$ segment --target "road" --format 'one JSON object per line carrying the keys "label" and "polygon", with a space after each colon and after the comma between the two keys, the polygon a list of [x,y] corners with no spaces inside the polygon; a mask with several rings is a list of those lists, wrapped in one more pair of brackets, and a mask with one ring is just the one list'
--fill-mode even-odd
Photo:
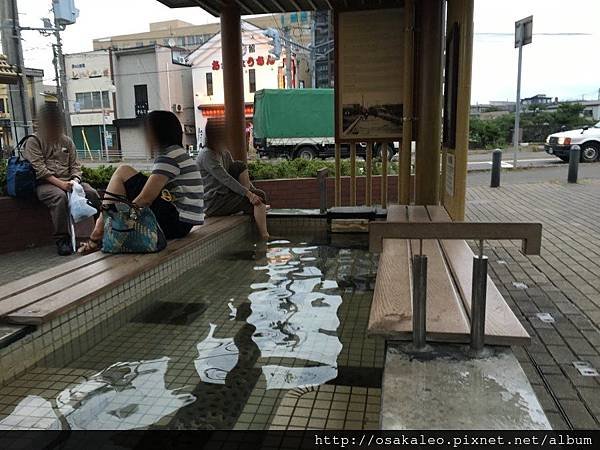
{"label": "road", "polygon": [[[517,168],[530,167],[553,166],[564,166],[565,164],[558,157],[551,156],[544,152],[519,152],[517,155]],[[489,153],[469,153],[468,169],[471,171],[474,170],[491,170],[492,152]],[[503,153],[502,167],[508,169],[513,169],[513,152],[509,150],[505,150]]]}
{"label": "road", "polygon": [[[564,163],[543,167],[529,168],[522,170],[502,170],[501,175],[501,185],[526,184],[548,182],[566,183],[568,168],[568,164]],[[591,164],[579,164],[579,178],[583,183],[587,179],[600,179],[600,163],[595,163]],[[482,186],[489,185],[491,175],[490,171],[469,171],[468,178],[468,186]]]}

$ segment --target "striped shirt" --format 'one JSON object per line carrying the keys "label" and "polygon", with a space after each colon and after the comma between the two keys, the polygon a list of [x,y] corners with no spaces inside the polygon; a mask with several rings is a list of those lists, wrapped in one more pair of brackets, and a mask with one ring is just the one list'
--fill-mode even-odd
{"label": "striped shirt", "polygon": [[184,149],[179,146],[174,145],[166,148],[156,159],[152,170],[152,174],[158,174],[168,177],[169,179],[161,194],[161,198],[170,202],[175,206],[179,213],[180,221],[190,223],[196,225],[201,225],[204,221],[204,189],[201,175],[195,162],[187,153]]}

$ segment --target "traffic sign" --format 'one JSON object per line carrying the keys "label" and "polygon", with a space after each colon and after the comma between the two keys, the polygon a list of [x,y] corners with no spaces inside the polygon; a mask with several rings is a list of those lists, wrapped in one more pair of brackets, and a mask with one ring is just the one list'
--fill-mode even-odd
{"label": "traffic sign", "polygon": [[533,15],[515,22],[515,48],[519,48],[519,46],[523,46],[532,43]]}

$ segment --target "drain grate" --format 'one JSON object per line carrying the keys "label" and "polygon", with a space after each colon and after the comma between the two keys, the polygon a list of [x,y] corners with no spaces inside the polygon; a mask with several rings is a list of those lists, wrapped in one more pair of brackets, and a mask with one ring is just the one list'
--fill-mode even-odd
{"label": "drain grate", "polygon": [[587,361],[575,361],[571,364],[579,371],[582,376],[589,377],[595,377],[599,375],[597,370],[593,367],[591,363]]}
{"label": "drain grate", "polygon": [[553,323],[556,321],[555,320],[550,313],[537,313],[536,315],[539,320],[545,323]]}

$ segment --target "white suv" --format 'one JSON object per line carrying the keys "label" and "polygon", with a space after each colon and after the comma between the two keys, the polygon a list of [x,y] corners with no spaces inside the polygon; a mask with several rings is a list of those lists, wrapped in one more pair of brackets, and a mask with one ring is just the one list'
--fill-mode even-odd
{"label": "white suv", "polygon": [[581,162],[592,162],[600,159],[600,121],[597,124],[591,127],[586,126],[579,129],[552,134],[546,140],[544,147],[545,151],[549,154],[554,155],[565,161],[569,161],[569,152],[572,145],[579,145],[581,148]]}

